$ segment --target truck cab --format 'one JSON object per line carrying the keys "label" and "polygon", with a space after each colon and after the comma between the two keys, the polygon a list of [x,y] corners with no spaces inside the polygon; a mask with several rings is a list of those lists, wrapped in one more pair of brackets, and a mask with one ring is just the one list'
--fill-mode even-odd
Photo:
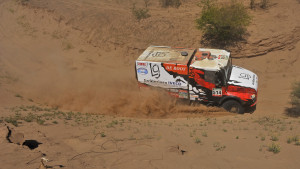
{"label": "truck cab", "polygon": [[241,67],[232,65],[232,60],[229,52],[225,50],[200,48],[196,49],[188,48],[175,48],[163,46],[149,46],[140,56],[136,61],[136,65],[135,68],[138,82],[140,86],[152,86],[166,89],[169,94],[177,98],[186,99],[208,105],[221,106],[231,112],[239,113],[252,112],[256,109],[257,94],[258,78],[256,74],[248,70]]}

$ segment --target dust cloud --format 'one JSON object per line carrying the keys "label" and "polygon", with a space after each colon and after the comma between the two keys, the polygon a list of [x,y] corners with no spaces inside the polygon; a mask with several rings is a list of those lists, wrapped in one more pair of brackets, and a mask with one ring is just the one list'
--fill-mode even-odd
{"label": "dust cloud", "polygon": [[140,89],[137,84],[135,77],[134,65],[132,63],[128,65],[117,61],[113,59],[103,59],[99,58],[96,66],[86,67],[76,63],[77,67],[68,64],[69,61],[58,58],[52,58],[52,60],[47,60],[46,65],[33,75],[30,71],[22,71],[23,75],[21,76],[19,89],[24,92],[27,91],[23,94],[27,97],[52,107],[58,107],[59,109],[77,111],[91,113],[133,117],[156,118],[183,117],[187,115],[207,115],[210,113],[223,111],[218,108],[210,108],[199,105],[190,105],[187,103],[179,101],[167,94],[164,90],[150,89]]}

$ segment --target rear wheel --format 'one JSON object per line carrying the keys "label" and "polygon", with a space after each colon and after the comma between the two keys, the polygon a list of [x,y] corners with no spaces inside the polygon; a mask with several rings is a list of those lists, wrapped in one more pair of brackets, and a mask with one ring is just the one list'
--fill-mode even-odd
{"label": "rear wheel", "polygon": [[226,110],[233,113],[243,114],[244,113],[244,109],[240,103],[234,100],[229,100],[222,104],[222,107]]}

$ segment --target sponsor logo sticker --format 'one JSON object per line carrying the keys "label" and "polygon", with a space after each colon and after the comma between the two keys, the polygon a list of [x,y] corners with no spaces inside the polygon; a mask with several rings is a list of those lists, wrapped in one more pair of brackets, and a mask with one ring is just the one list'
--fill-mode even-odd
{"label": "sponsor logo sticker", "polygon": [[252,76],[246,73],[241,73],[239,76],[239,78],[245,79],[249,80],[251,77]]}
{"label": "sponsor logo sticker", "polygon": [[187,68],[187,66],[185,65],[178,65],[165,63],[163,64],[166,71],[170,72],[174,72],[180,74],[186,74],[188,73]]}
{"label": "sponsor logo sticker", "polygon": [[182,67],[170,66],[166,66],[166,70],[171,71],[183,71],[181,72],[186,71],[186,67]]}
{"label": "sponsor logo sticker", "polygon": [[253,86],[255,83],[255,75],[253,75],[252,84]]}
{"label": "sponsor logo sticker", "polygon": [[151,54],[153,58],[154,57],[165,57],[166,56],[168,52],[155,52]]}
{"label": "sponsor logo sticker", "polygon": [[188,98],[188,94],[186,90],[179,90],[179,98]]}
{"label": "sponsor logo sticker", "polygon": [[181,86],[181,82],[177,82],[176,80],[176,82],[168,81],[168,84],[174,86]]}
{"label": "sponsor logo sticker", "polygon": [[148,70],[144,68],[138,68],[137,71],[138,73],[144,75],[148,74]]}
{"label": "sponsor logo sticker", "polygon": [[147,67],[147,63],[145,62],[137,62],[137,64],[138,66]]}

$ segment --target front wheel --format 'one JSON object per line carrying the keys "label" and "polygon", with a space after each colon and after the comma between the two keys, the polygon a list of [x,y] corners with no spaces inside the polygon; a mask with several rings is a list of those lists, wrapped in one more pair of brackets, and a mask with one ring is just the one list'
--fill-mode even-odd
{"label": "front wheel", "polygon": [[229,100],[222,104],[222,107],[229,112],[235,113],[242,114],[244,113],[244,109],[240,103],[234,100]]}

